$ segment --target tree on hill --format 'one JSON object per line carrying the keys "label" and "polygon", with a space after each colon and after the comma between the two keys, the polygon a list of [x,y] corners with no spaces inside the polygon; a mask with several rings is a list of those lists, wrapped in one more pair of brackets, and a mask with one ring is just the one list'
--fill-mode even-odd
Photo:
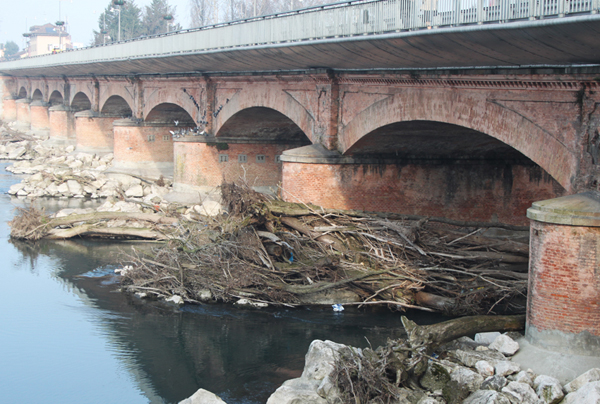
{"label": "tree on hill", "polygon": [[111,0],[105,10],[99,17],[98,23],[99,31],[93,30],[94,38],[91,44],[96,45],[104,43],[104,35],[106,35],[106,43],[117,41],[119,36],[118,24],[119,14],[119,9],[121,14],[121,40],[127,40],[141,36],[144,32],[141,20],[141,10],[133,0],[124,2],[124,4],[119,6],[114,4],[116,0]]}
{"label": "tree on hill", "polygon": [[179,23],[174,24],[175,18],[176,7],[170,6],[167,0],[153,0],[150,6],[146,6],[142,18],[143,34],[148,36],[155,35],[167,32],[167,27],[169,31],[173,31],[183,29]]}

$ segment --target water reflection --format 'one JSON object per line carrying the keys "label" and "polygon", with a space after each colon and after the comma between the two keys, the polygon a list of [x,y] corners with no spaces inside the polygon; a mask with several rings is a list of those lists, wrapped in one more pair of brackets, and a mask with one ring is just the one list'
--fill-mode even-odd
{"label": "water reflection", "polygon": [[[0,294],[0,304],[3,309],[0,315],[0,390],[6,402],[117,403],[176,403],[202,387],[216,393],[229,403],[264,403],[268,397],[283,381],[300,375],[308,346],[313,339],[328,339],[357,346],[380,345],[389,337],[399,337],[400,315],[371,309],[367,312],[350,309],[336,314],[330,309],[289,309],[243,310],[220,304],[178,307],[158,302],[144,301],[117,291],[113,270],[130,248],[151,248],[149,244],[76,241],[26,243],[9,241],[6,221],[12,216],[9,197],[0,195],[0,219],[0,253],[6,264],[1,266],[4,293]],[[419,313],[419,323],[435,321],[438,317],[425,318]],[[4,177],[0,176],[0,190]]]}

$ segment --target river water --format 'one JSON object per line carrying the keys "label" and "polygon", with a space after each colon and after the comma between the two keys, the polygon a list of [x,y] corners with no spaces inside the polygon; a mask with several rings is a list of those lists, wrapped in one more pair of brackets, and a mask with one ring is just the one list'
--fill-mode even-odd
{"label": "river water", "polygon": [[[88,241],[75,241],[24,243],[10,240],[8,222],[23,203],[7,195],[8,187],[21,179],[3,170],[9,163],[0,163],[0,280],[0,403],[103,403],[176,403],[192,394],[201,387],[217,394],[229,404],[265,403],[270,394],[285,380],[300,376],[309,344],[315,339],[327,339],[360,347],[381,345],[389,337],[400,337],[400,314],[382,310],[366,310],[348,309],[340,313],[333,312],[331,307],[320,308],[244,310],[221,304],[177,307],[157,302],[146,302],[117,291],[117,281],[112,275],[127,250],[141,246],[135,243]],[[439,321],[440,317],[417,312],[408,315],[420,324]],[[46,203],[49,210],[56,209],[56,203]]]}

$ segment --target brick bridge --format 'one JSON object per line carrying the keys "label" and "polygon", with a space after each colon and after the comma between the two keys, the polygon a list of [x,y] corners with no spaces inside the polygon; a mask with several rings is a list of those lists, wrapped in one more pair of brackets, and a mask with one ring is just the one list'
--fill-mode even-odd
{"label": "brick bridge", "polygon": [[[151,175],[173,175],[176,189],[208,190],[242,177],[257,189],[279,192],[287,200],[314,203],[325,207],[446,217],[467,220],[527,224],[526,212],[533,202],[598,189],[600,140],[600,18],[597,1],[584,3],[592,9],[578,10],[576,2],[541,0],[542,9],[516,9],[510,0],[486,7],[484,2],[455,1],[454,11],[407,10],[408,0],[358,2],[259,18],[134,41],[0,64],[3,118],[35,131],[47,132],[53,141],[75,144],[80,151],[114,152],[116,168]],[[567,336],[553,346],[578,346],[570,336],[587,332],[600,348],[600,327],[595,317],[582,321],[600,308],[600,279],[596,273],[600,224],[592,221],[559,221],[545,213],[534,216],[551,227],[536,231],[534,235],[551,234],[556,224],[585,224],[582,239],[574,229],[531,242],[540,252],[553,242],[552,253],[533,253],[531,289],[537,297],[556,288],[541,275],[558,250],[568,245],[569,275],[576,291],[556,303],[556,309],[539,309],[539,300],[531,299],[527,334],[536,341],[544,341],[545,331]],[[576,324],[562,324],[565,308],[582,320]],[[578,296],[577,288],[595,284],[595,293]],[[585,204],[577,204],[573,217],[598,214],[578,211]]]}

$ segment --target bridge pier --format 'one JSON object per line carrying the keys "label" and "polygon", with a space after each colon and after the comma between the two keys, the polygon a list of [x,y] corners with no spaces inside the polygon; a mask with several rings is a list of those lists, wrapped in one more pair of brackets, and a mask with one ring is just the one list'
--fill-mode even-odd
{"label": "bridge pier", "polygon": [[113,122],[121,118],[117,116],[104,116],[97,112],[90,110],[75,112],[75,121],[76,147],[78,151],[90,153],[112,153],[114,150],[114,139]]}
{"label": "bridge pier", "polygon": [[600,191],[588,191],[583,193],[534,203],[526,214],[531,220],[529,283],[526,336],[533,344],[555,351],[571,354],[600,356],[600,273],[598,269],[600,261]]}
{"label": "bridge pier", "polygon": [[163,176],[173,178],[173,142],[170,131],[182,128],[138,121],[130,118],[114,120],[113,124],[114,140],[114,153],[113,168],[118,171],[126,170],[143,176],[154,177]]}
{"label": "bridge pier", "polygon": [[17,117],[16,108],[16,100],[13,96],[9,96],[4,98],[3,103],[3,114],[2,119],[7,122],[12,122],[16,121]]}
{"label": "bridge pier", "polygon": [[75,145],[74,126],[74,122],[70,115],[72,115],[71,109],[68,106],[62,105],[56,105],[49,108],[49,136],[50,140],[59,144],[71,144]]}
{"label": "bridge pier", "polygon": [[176,140],[174,147],[175,162],[174,183],[175,187],[182,190],[192,188],[201,192],[211,192],[223,182],[233,182],[243,179],[254,189],[260,192],[275,194],[282,179],[280,157],[285,150],[299,146],[301,143],[282,140],[249,138],[227,138],[196,136],[188,136]]}
{"label": "bridge pier", "polygon": [[29,130],[31,125],[31,117],[30,108],[31,100],[27,98],[21,98],[16,101],[16,117],[17,125],[22,129]]}
{"label": "bridge pier", "polygon": [[41,134],[49,133],[49,108],[48,104],[40,100],[36,100],[30,104],[30,108],[31,130]]}

